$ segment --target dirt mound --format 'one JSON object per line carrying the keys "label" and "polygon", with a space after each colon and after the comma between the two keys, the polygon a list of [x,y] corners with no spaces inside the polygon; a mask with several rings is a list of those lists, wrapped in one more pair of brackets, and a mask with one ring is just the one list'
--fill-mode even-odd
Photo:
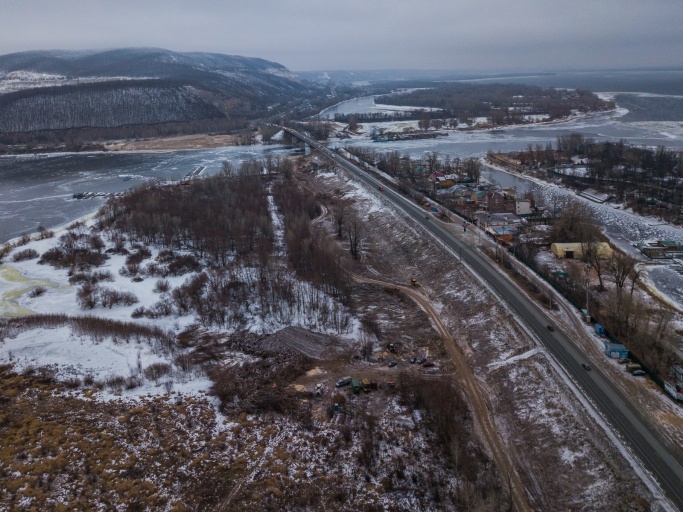
{"label": "dirt mound", "polygon": [[277,351],[287,348],[295,350],[309,357],[316,359],[321,359],[324,352],[328,350],[332,345],[332,338],[327,335],[319,333],[315,333],[300,327],[290,326],[266,337],[262,342],[262,347],[268,350]]}

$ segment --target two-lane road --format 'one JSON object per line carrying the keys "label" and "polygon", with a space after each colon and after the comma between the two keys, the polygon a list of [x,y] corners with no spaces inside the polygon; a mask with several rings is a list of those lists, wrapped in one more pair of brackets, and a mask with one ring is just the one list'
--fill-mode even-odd
{"label": "two-lane road", "polygon": [[[556,328],[552,333],[547,327],[551,322],[542,310],[496,270],[492,264],[434,220],[422,209],[395,191],[386,188],[383,194],[456,254],[460,254],[466,265],[485,282],[506,305],[537,337],[549,352],[593,404],[614,431],[618,433],[656,479],[666,495],[679,510],[683,510],[683,468],[680,449],[666,446],[654,429],[625,395],[623,391],[616,386],[597,369],[586,371],[580,365],[587,359],[560,328]],[[291,129],[285,129],[290,133],[321,153],[371,187],[377,189],[384,184],[326,147],[302,133]]]}

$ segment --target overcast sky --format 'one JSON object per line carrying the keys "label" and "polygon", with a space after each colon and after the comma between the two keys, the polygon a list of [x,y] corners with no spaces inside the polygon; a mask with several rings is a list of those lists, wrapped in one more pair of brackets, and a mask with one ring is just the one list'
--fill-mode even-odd
{"label": "overcast sky", "polygon": [[504,70],[583,69],[630,67],[683,66],[683,0],[278,0],[0,0],[0,54],[40,49],[97,49],[151,45],[178,51],[205,51],[264,58],[276,61],[295,71],[332,69],[401,69]]}

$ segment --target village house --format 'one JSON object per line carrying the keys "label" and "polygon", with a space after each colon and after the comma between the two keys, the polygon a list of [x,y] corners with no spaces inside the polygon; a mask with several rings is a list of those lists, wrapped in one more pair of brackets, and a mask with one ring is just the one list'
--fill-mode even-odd
{"label": "village house", "polygon": [[456,177],[454,174],[450,174],[446,175],[438,172],[434,173],[430,176],[434,189],[439,190],[446,189],[452,187],[456,184]]}
{"label": "village house", "polygon": [[515,212],[517,216],[532,215],[532,201],[528,199],[515,199]]}
{"label": "village house", "polygon": [[511,240],[519,233],[519,229],[517,227],[509,226],[492,226],[486,229],[486,231],[489,234],[498,242],[504,242],[508,243],[513,241]]}
{"label": "village house", "polygon": [[515,197],[503,190],[499,189],[497,190],[487,191],[482,208],[490,212],[510,212],[515,211]]}
{"label": "village house", "polygon": [[679,246],[676,242],[668,240],[659,240],[655,242],[642,242],[637,244],[636,247],[644,254],[653,259],[657,259],[678,258],[683,257],[683,246]]}
{"label": "village house", "polygon": [[497,241],[511,242],[513,237],[520,232],[522,225],[522,219],[511,212],[500,213],[480,212],[473,215],[477,225]]}
{"label": "village house", "polygon": [[480,212],[475,215],[475,221],[479,227],[485,230],[491,227],[507,227],[513,229],[513,228],[518,230],[522,224],[522,219],[515,214],[511,212],[494,213],[488,212]]}

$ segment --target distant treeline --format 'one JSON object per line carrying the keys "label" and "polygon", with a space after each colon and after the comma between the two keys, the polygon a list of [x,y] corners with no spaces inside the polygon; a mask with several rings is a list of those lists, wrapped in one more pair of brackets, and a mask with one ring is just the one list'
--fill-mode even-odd
{"label": "distant treeline", "polygon": [[432,88],[415,90],[402,94],[383,95],[375,98],[375,103],[441,109],[440,117],[458,119],[464,123],[470,123],[474,117],[487,117],[490,123],[495,125],[510,124],[525,115],[547,114],[552,118],[566,117],[573,110],[584,112],[614,108],[613,102],[603,101],[590,91],[582,90],[563,90],[518,84],[439,84]]}
{"label": "distant treeline", "polygon": [[[377,122],[403,120],[419,120],[423,118],[425,114],[424,110],[419,109],[410,111],[386,113],[385,112],[369,113],[343,114],[337,112],[334,116],[334,122],[347,123],[347,124],[351,123],[354,118],[357,123]],[[433,112],[431,116],[439,117],[443,114],[439,112]]]}

